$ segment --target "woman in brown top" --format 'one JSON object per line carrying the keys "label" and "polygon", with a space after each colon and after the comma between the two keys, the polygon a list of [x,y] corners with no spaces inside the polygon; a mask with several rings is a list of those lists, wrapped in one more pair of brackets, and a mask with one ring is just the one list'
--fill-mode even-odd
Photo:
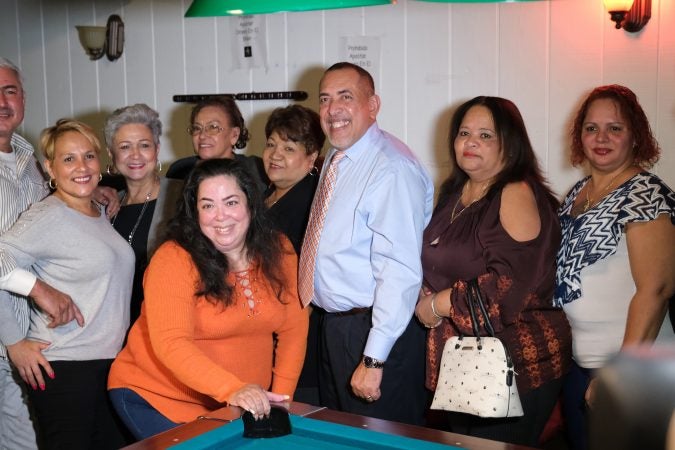
{"label": "woman in brown top", "polygon": [[571,338],[569,325],[561,309],[552,305],[555,276],[555,255],[560,242],[560,230],[556,211],[558,203],[545,184],[519,111],[511,101],[495,97],[476,97],[459,107],[452,119],[449,140],[454,170],[442,186],[437,207],[424,235],[422,254],[424,281],[416,311],[417,317],[429,328],[427,386],[435,390],[440,359],[445,341],[457,333],[472,334],[465,298],[467,281],[476,278],[497,336],[506,344],[514,361],[518,388],[524,412],[523,418],[489,419],[449,412],[449,427],[454,432],[536,447],[541,432],[554,406],[560,390],[562,377],[568,369],[571,358]]}

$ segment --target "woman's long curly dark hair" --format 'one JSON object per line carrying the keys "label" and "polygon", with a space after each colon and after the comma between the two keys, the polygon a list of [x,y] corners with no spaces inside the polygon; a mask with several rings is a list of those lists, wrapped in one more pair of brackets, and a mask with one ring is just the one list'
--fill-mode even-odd
{"label": "woman's long curly dark hair", "polygon": [[204,296],[213,303],[222,303],[225,307],[233,304],[233,287],[225,281],[230,269],[227,259],[202,232],[199,223],[199,215],[197,206],[198,190],[204,180],[219,176],[227,176],[235,179],[240,189],[244,192],[250,217],[250,222],[245,241],[245,248],[248,256],[252,262],[260,264],[263,274],[270,283],[278,298],[284,288],[279,268],[282,251],[280,237],[268,221],[265,211],[262,195],[248,170],[238,161],[229,159],[204,160],[197,164],[187,179],[176,215],[168,224],[167,239],[175,241],[189,253],[200,275],[200,283],[196,288],[195,295]]}
{"label": "woman's long curly dark hair", "polygon": [[479,96],[462,104],[454,113],[450,123],[450,129],[448,141],[450,158],[453,163],[453,170],[450,176],[441,186],[437,209],[446,204],[451,194],[461,188],[470,176],[458,166],[454,146],[454,142],[458,134],[463,118],[473,106],[483,106],[489,110],[493,120],[496,133],[499,139],[504,166],[492,184],[486,196],[502,189],[506,184],[521,181],[526,181],[542,186],[547,194],[548,201],[557,209],[559,203],[549,188],[546,180],[542,173],[528,135],[522,116],[514,103],[505,98],[486,96]]}

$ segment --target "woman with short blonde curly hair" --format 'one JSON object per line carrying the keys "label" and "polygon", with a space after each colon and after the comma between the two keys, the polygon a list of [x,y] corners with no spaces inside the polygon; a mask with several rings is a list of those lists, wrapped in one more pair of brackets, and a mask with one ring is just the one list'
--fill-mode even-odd
{"label": "woman with short blonde curly hair", "polygon": [[84,123],[70,119],[61,119],[55,125],[44,130],[40,140],[45,159],[44,164],[54,192],[22,214],[13,227],[0,237],[0,289],[23,295],[37,295],[37,288],[50,292],[52,296],[70,297],[81,313],[75,321],[53,328],[50,317],[39,309],[32,309],[29,331],[26,338],[30,347],[21,358],[12,358],[21,377],[32,389],[28,389],[29,397],[35,409],[39,431],[46,449],[115,449],[126,444],[107,399],[106,387],[107,375],[113,359],[121,349],[129,319],[129,305],[134,257],[131,248],[112,228],[102,207],[94,201],[93,195],[100,178],[100,144],[92,129]]}

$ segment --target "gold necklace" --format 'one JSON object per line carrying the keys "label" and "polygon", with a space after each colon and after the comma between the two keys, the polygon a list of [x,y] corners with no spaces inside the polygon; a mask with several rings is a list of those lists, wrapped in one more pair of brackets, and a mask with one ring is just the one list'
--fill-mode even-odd
{"label": "gold necklace", "polygon": [[467,209],[479,200],[483,198],[488,188],[492,183],[492,179],[488,179],[485,183],[481,191],[479,196],[473,200],[471,202],[458,212],[456,214],[456,209],[468,188],[468,179],[463,187],[461,193],[452,209],[450,221],[451,224]]}
{"label": "gold necklace", "polygon": [[[614,176],[610,180],[607,184],[600,192],[599,199],[603,198],[610,189],[616,179],[625,172],[633,166],[629,166]],[[587,185],[586,194],[586,200],[582,209],[584,213],[589,210],[594,203],[595,205],[595,200],[590,197],[591,187]],[[592,176],[588,184],[592,183],[594,184]]]}
{"label": "gold necklace", "polygon": [[275,189],[265,201],[268,208],[272,207],[287,193],[296,185],[298,184],[297,182],[292,185],[283,191],[283,193],[279,194],[280,190],[276,187]]}
{"label": "gold necklace", "polygon": [[268,209],[269,208],[270,208],[276,204],[279,200],[282,197],[277,197],[276,193],[277,191],[275,190],[267,199],[266,201]]}

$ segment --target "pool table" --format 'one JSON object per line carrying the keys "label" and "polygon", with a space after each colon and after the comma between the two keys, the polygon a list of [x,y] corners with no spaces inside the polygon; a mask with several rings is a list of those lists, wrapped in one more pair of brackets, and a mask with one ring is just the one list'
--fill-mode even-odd
{"label": "pool table", "polygon": [[177,450],[248,449],[256,449],[293,450],[318,448],[327,450],[360,448],[378,450],[442,450],[464,449],[471,450],[525,450],[527,447],[493,441],[445,432],[438,430],[393,422],[331,410],[324,408],[293,402],[288,408],[291,415],[292,435],[269,439],[247,439],[242,437],[243,427],[240,417],[241,409],[234,407],[222,408],[205,417],[201,417],[196,420],[127,447],[126,450],[156,450],[170,448]]}

